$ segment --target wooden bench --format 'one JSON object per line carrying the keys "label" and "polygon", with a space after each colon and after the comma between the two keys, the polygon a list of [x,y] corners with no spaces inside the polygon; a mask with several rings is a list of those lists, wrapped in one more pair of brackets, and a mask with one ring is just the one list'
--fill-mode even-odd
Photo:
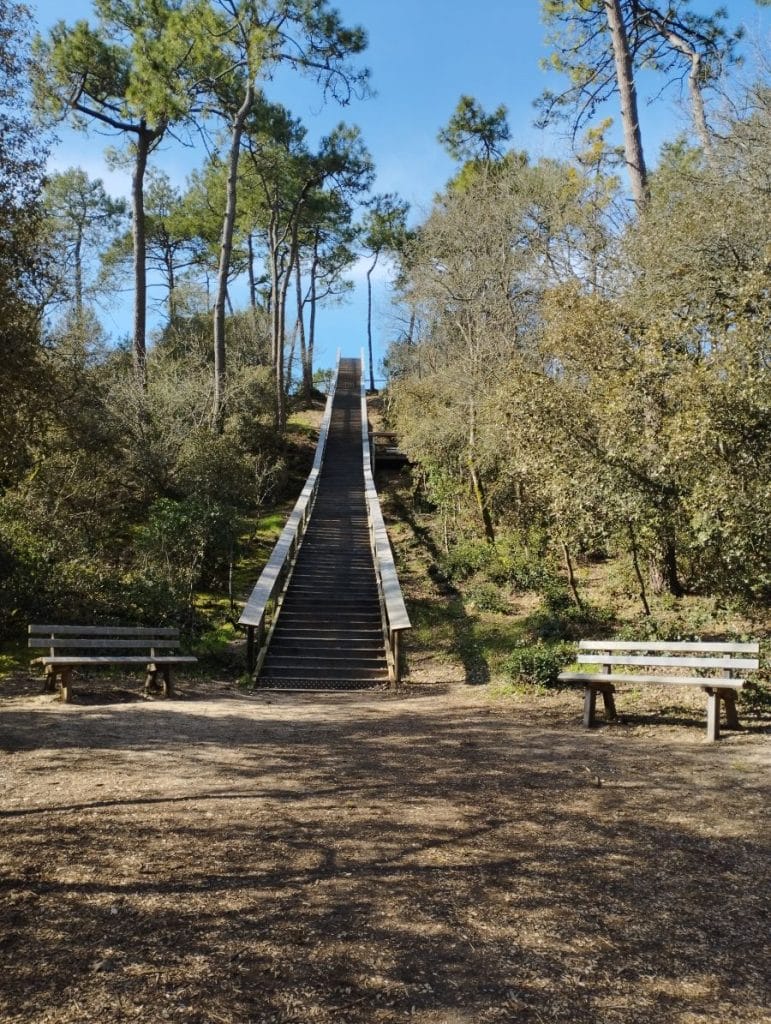
{"label": "wooden bench", "polygon": [[[579,643],[578,664],[587,665],[587,670],[576,672],[561,672],[559,680],[570,683],[584,683],[584,725],[588,728],[594,724],[597,694],[602,694],[607,719],[613,720],[617,718],[614,697],[616,683],[626,683],[701,687],[707,695],[707,738],[711,741],[718,740],[720,727],[720,703],[724,705],[727,728],[739,728],[735,696],[745,685],[743,674],[758,670],[759,643],[590,641],[584,640]],[[627,671],[614,672],[619,666]],[[740,657],[736,655],[755,655],[755,657]]]}
{"label": "wooden bench", "polygon": [[[92,626],[68,625],[29,625],[29,648],[49,648],[49,654],[32,661],[45,667],[45,692],[54,692],[58,676],[63,702],[70,702],[72,695],[72,672],[75,667],[130,666],[144,665],[146,670],[145,694],[156,686],[161,675],[163,696],[172,697],[171,666],[195,663],[198,658],[170,653],[179,646],[179,630],[172,628]],[[60,654],[62,650],[70,650],[78,653]]]}

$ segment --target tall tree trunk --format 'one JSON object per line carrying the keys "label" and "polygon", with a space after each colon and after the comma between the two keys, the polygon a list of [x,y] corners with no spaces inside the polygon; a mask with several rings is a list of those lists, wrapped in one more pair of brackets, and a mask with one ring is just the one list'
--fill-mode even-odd
{"label": "tall tree trunk", "polygon": [[253,237],[250,231],[247,236],[247,249],[248,257],[247,261],[248,281],[250,306],[253,311],[256,310],[257,305],[256,296],[256,284],[254,270],[254,258]]}
{"label": "tall tree trunk", "polygon": [[230,268],[237,204],[237,182],[241,140],[246,120],[252,108],[254,100],[254,86],[250,79],[243,100],[232,123],[227,182],[226,207],[222,231],[216,293],[214,309],[214,392],[212,417],[214,430],[221,433],[224,417],[224,395],[226,368],[225,333],[225,313],[228,277]]}
{"label": "tall tree trunk", "polygon": [[167,286],[168,291],[167,308],[169,320],[169,324],[174,324],[177,318],[176,299],[176,280],[173,256],[168,252],[166,258],[166,264]]}
{"label": "tall tree trunk", "polygon": [[636,537],[632,521],[628,520],[627,525],[630,542],[630,549],[634,572],[639,585],[639,596],[646,616],[650,616],[651,612],[647,597],[644,578],[639,563],[638,549]]}
{"label": "tall tree trunk", "polygon": [[150,147],[157,134],[141,126],[137,133],[136,148],[136,156],[131,187],[132,207],[133,268],[135,285],[133,320],[133,354],[135,374],[143,389],[147,387],[146,360],[146,295],[147,291],[146,268],[146,231],[144,207],[144,179]]}
{"label": "tall tree trunk", "polygon": [[302,277],[301,264],[299,258],[295,261],[295,278],[297,313],[297,332],[299,337],[302,384],[301,388],[304,403],[310,404],[312,397],[311,389],[308,385],[307,362],[307,351],[304,314],[304,303],[302,291]]}
{"label": "tall tree trunk", "polygon": [[307,345],[307,367],[304,367],[304,372],[307,376],[308,386],[312,392],[313,384],[313,372],[317,302],[317,278],[319,261],[318,250],[318,242],[317,238],[314,242],[314,248],[310,274],[309,319]]}
{"label": "tall tree trunk", "polygon": [[572,558],[567,544],[564,540],[559,543],[561,543],[566,569],[568,584],[575,603],[580,610],[584,607],[577,587],[577,583]]}
{"label": "tall tree trunk", "polygon": [[380,254],[376,253],[372,263],[367,272],[367,331],[370,381],[370,391],[375,391],[374,369],[373,356],[372,329],[372,289],[371,276],[375,268]]}
{"label": "tall tree trunk", "polygon": [[292,272],[298,256],[298,225],[296,219],[292,226],[289,252],[286,266],[282,277],[279,298],[279,339],[278,352],[279,356],[276,369],[276,383],[277,425],[279,431],[283,432],[286,426],[286,398],[289,382],[286,378],[284,355],[284,341],[286,330],[286,311],[288,290],[293,276]]}
{"label": "tall tree trunk", "polygon": [[83,316],[83,287],[82,264],[82,248],[83,236],[82,229],[79,225],[77,232],[74,254],[74,272],[75,306],[76,316],[79,326],[82,326]]}
{"label": "tall tree trunk", "polygon": [[490,543],[495,543],[495,531],[486,500],[484,488],[479,474],[475,456],[476,444],[476,413],[474,400],[472,398],[469,402],[469,437],[467,459],[470,480],[472,489],[482,521],[486,540]]}
{"label": "tall tree trunk", "polygon": [[623,130],[625,160],[633,197],[639,214],[643,211],[649,199],[649,190],[640,129],[638,107],[632,60],[623,14],[621,0],[603,0],[612,42]]}
{"label": "tall tree trunk", "polygon": [[279,379],[283,382],[283,338],[281,332],[281,319],[279,249],[280,244],[279,239],[277,215],[273,212],[268,228],[268,241],[270,276],[270,297],[269,302],[271,342],[271,364],[274,376],[275,418],[277,429],[280,423],[282,398],[279,393],[283,394],[283,389],[278,386]]}

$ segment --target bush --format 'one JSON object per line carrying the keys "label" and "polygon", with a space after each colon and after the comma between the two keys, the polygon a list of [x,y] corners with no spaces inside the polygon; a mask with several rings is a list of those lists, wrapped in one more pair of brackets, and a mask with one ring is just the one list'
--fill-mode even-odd
{"label": "bush", "polygon": [[561,595],[555,593],[545,598],[541,606],[527,618],[525,625],[530,635],[543,641],[574,640],[602,637],[608,635],[615,625],[615,612],[610,608],[585,604],[580,608],[568,599],[568,603],[564,603]]}
{"label": "bush", "polygon": [[481,582],[468,588],[467,595],[468,600],[477,608],[482,611],[505,613],[510,610],[506,595],[493,583]]}
{"label": "bush", "polygon": [[676,612],[670,615],[658,615],[642,616],[637,620],[627,624],[620,630],[618,638],[622,640],[633,641],[659,640],[666,641],[701,641],[704,628],[710,626],[710,617],[705,608],[697,606]]}
{"label": "bush", "polygon": [[497,540],[495,546],[495,560],[490,569],[490,578],[500,584],[506,584],[521,591],[545,589],[553,580],[553,575],[546,560],[546,541],[542,531],[532,529],[524,533],[519,532],[503,534]]}
{"label": "bush", "polygon": [[488,570],[496,559],[495,549],[487,541],[462,539],[454,544],[441,561],[441,567],[446,576],[453,581],[463,581],[478,573]]}
{"label": "bush", "polygon": [[515,649],[506,660],[504,667],[512,680],[543,687],[559,687],[558,675],[561,669],[575,659],[575,649],[573,644],[564,643],[549,645],[539,642],[535,644],[523,644]]}

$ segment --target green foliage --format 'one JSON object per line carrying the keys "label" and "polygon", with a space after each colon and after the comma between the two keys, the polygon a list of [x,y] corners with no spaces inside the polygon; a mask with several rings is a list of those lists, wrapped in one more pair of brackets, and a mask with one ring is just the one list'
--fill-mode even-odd
{"label": "green foliage", "polygon": [[438,135],[439,141],[455,161],[480,161],[487,162],[502,156],[502,145],[510,138],[510,129],[506,121],[507,108],[502,104],[491,113],[486,113],[477,100],[467,95],[462,95],[446,127],[442,128]]}
{"label": "green foliage", "polygon": [[538,609],[525,618],[525,627],[528,634],[543,641],[576,640],[583,638],[607,636],[612,633],[615,625],[615,613],[611,608],[583,604],[580,608],[575,604],[568,592],[560,588],[554,588],[548,590],[543,602]]}
{"label": "green foliage", "polygon": [[23,473],[32,456],[32,438],[35,421],[44,414],[48,381],[42,356],[36,291],[45,287],[39,241],[39,198],[42,172],[46,158],[40,131],[33,123],[27,103],[29,88],[28,76],[30,67],[28,50],[29,14],[25,7],[10,0],[0,0],[0,180],[0,356],[2,360],[2,399],[0,403],[0,492]]}
{"label": "green foliage", "polygon": [[446,555],[442,559],[440,565],[442,570],[449,579],[456,581],[463,581],[478,573],[484,572],[490,568],[496,561],[495,549],[483,540],[464,538],[453,544]]}
{"label": "green foliage", "polygon": [[[636,225],[619,218],[617,190],[600,128],[576,167],[554,161],[512,162],[504,172],[479,175],[441,196],[403,255],[404,297],[420,329],[416,337],[391,349],[391,415],[428,498],[440,514],[445,573],[459,582],[477,575],[519,589],[542,589],[586,552],[605,549],[623,555],[629,572],[625,590],[650,602],[662,595],[709,594],[734,604],[761,607],[771,595],[771,550],[768,545],[771,451],[767,439],[771,397],[767,382],[771,323],[768,251],[771,95],[763,83],[746,93],[747,114],[726,120],[709,160],[680,141],[667,148],[653,177],[646,215]],[[574,624],[547,621],[555,612],[544,608],[542,626],[555,635]],[[493,531],[482,525],[480,503],[491,518]],[[527,529],[542,533],[543,544],[527,536]],[[496,537],[487,551],[481,535]]]}
{"label": "green foliage", "polygon": [[506,596],[495,583],[487,582],[479,582],[466,589],[466,597],[479,611],[487,611],[501,613],[509,612],[510,606]]}
{"label": "green foliage", "polygon": [[756,680],[749,680],[738,694],[738,703],[742,712],[755,717],[771,717],[771,681],[766,677],[764,681]]}
{"label": "green foliage", "polygon": [[542,642],[534,643],[523,643],[515,648],[505,662],[505,670],[512,680],[525,683],[529,685],[550,688],[559,686],[558,675],[563,668],[575,659],[575,647],[571,644],[561,643],[548,645]]}

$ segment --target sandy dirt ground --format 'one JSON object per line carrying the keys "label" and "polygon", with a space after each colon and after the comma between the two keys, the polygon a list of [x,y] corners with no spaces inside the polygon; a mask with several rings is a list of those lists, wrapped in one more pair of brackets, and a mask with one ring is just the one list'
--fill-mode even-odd
{"label": "sandy dirt ground", "polygon": [[526,1024],[760,1024],[771,1021],[768,1003],[768,726],[749,727],[710,746],[704,740],[703,707],[583,731],[579,693],[493,703],[483,689],[448,683],[390,693],[244,694],[225,683],[182,682],[178,700],[141,700],[134,689],[103,684],[66,707],[23,679],[0,695],[0,1019],[7,1024],[68,1024],[171,1021],[192,1024],[338,1024],[522,1022]]}

